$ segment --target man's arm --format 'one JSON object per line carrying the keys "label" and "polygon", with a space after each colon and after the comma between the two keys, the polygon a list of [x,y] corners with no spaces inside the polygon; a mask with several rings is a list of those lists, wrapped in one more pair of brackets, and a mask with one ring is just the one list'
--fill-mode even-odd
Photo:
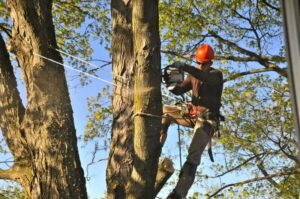
{"label": "man's arm", "polygon": [[209,72],[205,72],[199,69],[186,64],[185,64],[180,68],[184,71],[188,73],[199,80],[209,84],[218,84],[223,83],[223,76],[221,72],[217,70],[213,69],[213,70]]}
{"label": "man's arm", "polygon": [[189,74],[188,76],[185,80],[180,83],[177,83],[175,87],[173,88],[175,89],[170,90],[173,94],[178,95],[184,94],[185,93],[192,89],[191,78],[191,77]]}

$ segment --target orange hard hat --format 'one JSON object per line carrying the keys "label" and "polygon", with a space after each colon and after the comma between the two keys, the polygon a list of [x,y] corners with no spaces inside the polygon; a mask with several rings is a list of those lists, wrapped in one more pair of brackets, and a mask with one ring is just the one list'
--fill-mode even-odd
{"label": "orange hard hat", "polygon": [[195,54],[195,57],[196,61],[203,62],[207,62],[212,60],[213,58],[214,60],[214,51],[211,46],[207,44],[204,44],[199,47],[198,48]]}

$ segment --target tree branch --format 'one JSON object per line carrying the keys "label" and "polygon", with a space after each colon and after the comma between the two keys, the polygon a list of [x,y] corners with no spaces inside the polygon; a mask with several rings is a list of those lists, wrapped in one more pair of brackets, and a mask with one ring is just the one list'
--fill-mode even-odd
{"label": "tree branch", "polygon": [[281,75],[285,77],[287,77],[287,71],[281,68],[274,64],[269,62],[269,61],[264,59],[259,55],[251,51],[245,49],[237,45],[237,44],[223,38],[216,33],[210,30],[209,33],[210,33],[212,37],[214,37],[219,41],[227,45],[235,50],[240,53],[249,56],[250,58],[257,59],[258,62],[262,65],[267,68],[269,68]]}
{"label": "tree branch", "polygon": [[106,158],[95,160],[96,159],[96,155],[98,151],[102,150],[103,149],[99,149],[98,144],[99,143],[95,143],[94,150],[92,153],[92,158],[91,162],[87,164],[86,169],[86,175],[85,177],[88,182],[91,178],[91,176],[89,176],[89,168],[90,166],[100,162],[102,161],[106,161],[109,159],[107,158]]}
{"label": "tree branch", "polygon": [[272,9],[277,10],[275,11],[280,12],[280,9],[272,5],[265,0],[261,0],[263,3]]}
{"label": "tree branch", "polygon": [[161,50],[162,53],[167,54],[173,55],[187,60],[190,61],[194,61],[192,60],[194,57],[194,55],[186,54],[181,54],[174,51],[166,50]]}
{"label": "tree branch", "polygon": [[5,170],[1,170],[0,168],[0,179],[9,180],[15,180],[15,172],[11,169]]}
{"label": "tree branch", "polygon": [[241,167],[245,165],[249,162],[253,160],[254,159],[259,158],[257,157],[273,154],[277,154],[280,152],[276,151],[272,151],[274,152],[264,152],[253,156],[249,158],[240,164],[230,169],[229,169],[222,173],[215,176],[206,176],[209,178],[216,178],[221,177]]}
{"label": "tree branch", "polygon": [[[251,74],[262,73],[262,72],[277,71],[273,69],[275,68],[263,68],[261,69],[257,69],[243,72],[234,74],[225,79],[224,78],[224,82],[230,81],[238,78],[244,76]],[[284,70],[286,70],[285,68]]]}
{"label": "tree branch", "polygon": [[[263,163],[262,159],[259,157],[257,157],[257,166],[262,173],[265,177],[269,176],[269,174],[266,170]],[[278,183],[274,180],[271,178],[266,179],[275,187],[278,187]]]}
{"label": "tree branch", "polygon": [[[257,31],[256,32],[256,28],[255,28],[253,23],[250,18],[248,18],[241,14],[236,10],[234,9],[233,11],[242,19],[246,20],[249,24],[251,28],[250,27],[250,32],[251,30],[254,34],[256,38],[257,44],[257,46],[259,50],[260,53],[261,51],[261,47],[260,38]],[[251,13],[248,14],[251,16]],[[249,8],[249,12],[251,12],[250,10]]]}
{"label": "tree branch", "polygon": [[19,93],[17,89],[17,83],[9,57],[8,51],[7,50],[4,41],[0,33],[0,86],[0,127],[3,133],[3,135],[10,150],[16,161],[17,160],[23,158],[27,155],[30,155],[26,151],[22,143],[24,139],[22,138],[22,134],[20,130],[20,126],[23,119],[25,113],[25,109],[22,103]]}
{"label": "tree branch", "polygon": [[211,198],[215,196],[223,190],[229,187],[233,186],[237,186],[246,184],[259,181],[265,180],[271,178],[284,176],[289,175],[296,174],[300,174],[300,171],[296,170],[293,170],[289,171],[283,171],[278,173],[272,174],[271,175],[262,177],[258,177],[243,181],[235,183],[229,184],[226,185],[222,187],[214,193],[213,194],[208,197]]}
{"label": "tree branch", "polygon": [[[230,55],[228,56],[216,55],[214,59],[215,60],[224,60],[242,62],[259,62],[257,61],[261,60],[256,57],[246,57],[234,56]],[[177,52],[168,50],[161,50],[162,53],[167,54],[173,55],[187,60],[189,61],[193,61],[194,55],[192,54],[181,54]],[[286,57],[278,56],[262,56],[264,57],[260,57],[264,60],[272,62],[281,63],[286,62]]]}
{"label": "tree branch", "polygon": [[0,25],[0,29],[5,32],[8,36],[10,39],[12,37],[11,32],[12,31],[4,26],[6,24],[1,23]]}
{"label": "tree branch", "polygon": [[16,162],[15,163],[12,167],[6,170],[4,170],[0,169],[0,179],[12,180],[17,181],[23,177],[21,176],[26,176],[27,178],[32,176],[31,170],[29,165],[28,162],[29,161],[23,160],[22,161]]}

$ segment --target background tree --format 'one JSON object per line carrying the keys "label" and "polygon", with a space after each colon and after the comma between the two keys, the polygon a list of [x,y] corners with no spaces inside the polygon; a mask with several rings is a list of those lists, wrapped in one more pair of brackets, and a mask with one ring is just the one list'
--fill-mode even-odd
{"label": "background tree", "polygon": [[1,128],[2,132],[10,151],[14,158],[14,164],[9,170],[1,170],[1,179],[7,179],[14,180],[18,182],[22,185],[27,196],[34,198],[87,198],[84,175],[80,163],[77,147],[77,142],[71,107],[63,67],[45,60],[40,57],[43,56],[48,57],[62,63],[62,58],[56,50],[57,46],[51,12],[52,2],[37,1],[8,1],[7,4],[10,10],[10,14],[13,22],[10,43],[10,49],[15,55],[21,67],[26,86],[27,102],[26,109],[23,105],[17,89],[16,80],[6,47],[2,36],[0,39],[1,58],[0,67],[1,72],[0,77],[1,88],[0,92],[1,116]]}

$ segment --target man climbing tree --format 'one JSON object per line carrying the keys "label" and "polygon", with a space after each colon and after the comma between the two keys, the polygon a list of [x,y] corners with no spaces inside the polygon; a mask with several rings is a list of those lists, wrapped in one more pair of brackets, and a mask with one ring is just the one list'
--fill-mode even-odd
{"label": "man climbing tree", "polygon": [[191,103],[187,103],[183,108],[175,106],[165,105],[163,109],[162,130],[161,128],[160,140],[162,145],[164,144],[167,134],[168,128],[172,122],[188,127],[193,128],[193,137],[188,152],[187,159],[182,168],[179,176],[179,180],[174,190],[168,197],[168,199],[176,199],[185,197],[193,183],[197,167],[200,163],[201,155],[206,146],[211,139],[218,126],[218,122],[221,118],[219,111],[221,104],[221,97],[223,86],[223,75],[220,71],[211,67],[213,63],[214,53],[212,47],[207,44],[202,44],[197,50],[195,56],[197,64],[197,68],[193,67],[181,62],[175,62],[171,67],[188,73],[187,77],[183,82],[178,82],[175,86],[171,86],[170,77],[166,76],[165,79],[168,89],[176,95],[180,95],[189,91],[192,90],[192,99]]}

